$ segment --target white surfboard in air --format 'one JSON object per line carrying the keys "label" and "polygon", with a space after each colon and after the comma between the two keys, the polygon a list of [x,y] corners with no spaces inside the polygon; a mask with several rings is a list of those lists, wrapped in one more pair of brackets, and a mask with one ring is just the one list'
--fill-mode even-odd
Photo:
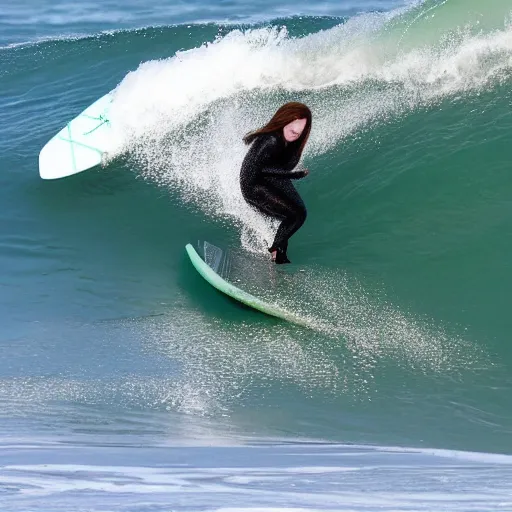
{"label": "white surfboard in air", "polygon": [[39,171],[41,178],[49,180],[66,177],[86,170],[101,164],[111,143],[111,126],[109,118],[109,110],[112,103],[113,94],[110,92],[96,101],[70,122],[43,147],[39,156]]}

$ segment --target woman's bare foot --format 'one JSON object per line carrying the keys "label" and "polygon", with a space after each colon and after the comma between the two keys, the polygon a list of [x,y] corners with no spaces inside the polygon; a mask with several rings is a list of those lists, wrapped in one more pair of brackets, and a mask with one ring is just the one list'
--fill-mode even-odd
{"label": "woman's bare foot", "polygon": [[277,254],[277,250],[275,250],[271,252],[272,261],[275,261],[276,259]]}

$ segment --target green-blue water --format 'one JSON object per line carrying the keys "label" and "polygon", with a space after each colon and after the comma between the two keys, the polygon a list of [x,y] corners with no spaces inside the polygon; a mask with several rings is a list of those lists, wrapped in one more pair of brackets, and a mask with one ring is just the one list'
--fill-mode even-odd
{"label": "green-blue water", "polygon": [[[163,19],[120,4],[100,19],[89,5],[81,15],[61,5],[11,8],[0,26],[1,197],[0,238],[0,441],[3,448],[0,493],[6,496],[6,510],[169,510],[219,510],[238,501],[239,509],[261,506],[373,510],[379,505],[388,510],[509,510],[512,409],[510,291],[512,287],[512,181],[510,169],[512,39],[510,2],[451,1],[400,7],[392,3],[367,3],[360,15],[351,3],[313,12],[302,6],[265,7],[257,22],[249,5],[197,4],[197,13],[167,11]],[[308,209],[307,224],[290,240],[291,267],[280,271],[279,303],[313,320],[313,330],[290,325],[243,308],[216,292],[193,270],[183,251],[186,243],[202,238],[263,252],[275,228],[244,205],[236,182],[244,151],[242,134],[263,123],[282,102],[293,99],[309,104],[315,119],[304,162],[311,174],[298,185]],[[38,153],[47,140],[89,104],[117,87],[112,117],[117,139],[105,167],[58,181],[42,181],[38,175]],[[455,450],[505,455],[460,455],[454,465],[404,452],[353,457],[347,444]],[[191,446],[167,453],[166,464],[187,464],[191,473],[162,480],[158,450],[175,445]],[[287,484],[264,487],[261,475],[285,482],[289,472],[299,481],[311,468],[309,494],[294,494]],[[205,483],[195,488],[193,467],[205,482],[219,470],[230,493],[225,502]],[[123,466],[120,492],[92,485],[99,467],[106,486],[120,478],[109,466]],[[383,468],[356,483],[342,477],[352,463],[355,469]],[[336,443],[329,455],[303,442]],[[304,459],[296,470],[287,447],[289,442]],[[143,496],[148,508],[124,498],[123,491]],[[48,480],[39,464],[56,465]],[[170,496],[153,490],[165,480]],[[283,458],[265,459],[269,447]],[[188,501],[184,480],[198,501]],[[265,447],[229,448],[255,442]],[[203,454],[201,445],[221,446]],[[392,467],[403,468],[395,478],[389,475]],[[84,465],[83,481],[73,471]],[[225,18],[244,25],[219,24]],[[366,489],[366,504],[356,499]],[[477,472],[465,474],[465,463]]]}

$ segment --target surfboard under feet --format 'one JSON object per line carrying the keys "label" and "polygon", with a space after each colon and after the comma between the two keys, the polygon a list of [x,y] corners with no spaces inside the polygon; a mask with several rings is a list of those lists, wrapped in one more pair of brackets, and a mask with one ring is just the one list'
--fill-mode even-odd
{"label": "surfboard under feet", "polygon": [[265,285],[265,280],[271,286],[271,276],[276,273],[273,268],[275,264],[262,258],[248,256],[238,257],[232,251],[221,248],[206,241],[198,241],[196,245],[186,244],[186,251],[192,264],[198,272],[208,283],[221,292],[234,299],[254,309],[271,316],[276,317],[300,325],[308,326],[308,322],[295,314],[269,301],[262,299],[243,289],[244,283],[244,276],[252,276],[260,281],[259,285]]}

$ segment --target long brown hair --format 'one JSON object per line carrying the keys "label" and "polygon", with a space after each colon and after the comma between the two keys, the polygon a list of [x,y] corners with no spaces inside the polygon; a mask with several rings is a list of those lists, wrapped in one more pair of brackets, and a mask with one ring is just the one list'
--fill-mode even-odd
{"label": "long brown hair", "polygon": [[262,134],[280,131],[288,124],[298,119],[306,119],[306,125],[300,137],[293,143],[299,145],[299,155],[301,154],[308,140],[312,123],[312,114],[310,110],[305,104],[297,102],[290,102],[281,106],[267,124],[259,129],[246,134],[243,140],[246,144],[250,144],[256,137]]}

